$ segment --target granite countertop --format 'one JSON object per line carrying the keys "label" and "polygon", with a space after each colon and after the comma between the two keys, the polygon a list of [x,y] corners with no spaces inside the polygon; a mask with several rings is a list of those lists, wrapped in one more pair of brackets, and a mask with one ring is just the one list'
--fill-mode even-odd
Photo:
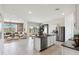
{"label": "granite countertop", "polygon": [[[47,37],[50,36],[57,36],[55,35],[50,34],[46,35]],[[35,36],[38,38],[40,38],[40,36]],[[42,35],[41,37],[43,37]]]}
{"label": "granite countertop", "polygon": [[46,36],[54,36],[56,35],[49,34]]}

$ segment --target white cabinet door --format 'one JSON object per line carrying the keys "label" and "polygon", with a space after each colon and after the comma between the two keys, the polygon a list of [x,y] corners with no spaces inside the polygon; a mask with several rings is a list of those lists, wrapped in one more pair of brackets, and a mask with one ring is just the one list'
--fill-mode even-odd
{"label": "white cabinet door", "polygon": [[47,39],[47,45],[49,48],[50,44],[51,41],[49,36]]}
{"label": "white cabinet door", "polygon": [[56,36],[53,36],[53,42],[55,45],[56,41]]}
{"label": "white cabinet door", "polygon": [[53,44],[54,38],[54,36],[51,36],[51,44]]}
{"label": "white cabinet door", "polygon": [[48,37],[50,38],[50,46],[53,45],[53,36]]}
{"label": "white cabinet door", "polygon": [[49,36],[47,40],[48,40],[48,47],[54,44],[55,44],[56,40],[56,36]]}
{"label": "white cabinet door", "polygon": [[35,50],[40,51],[41,50],[40,46],[41,48],[40,44],[41,46],[40,42],[40,38],[35,38],[34,40],[34,44]]}
{"label": "white cabinet door", "polygon": [[53,44],[53,36],[49,36],[48,39],[48,46],[54,45]]}

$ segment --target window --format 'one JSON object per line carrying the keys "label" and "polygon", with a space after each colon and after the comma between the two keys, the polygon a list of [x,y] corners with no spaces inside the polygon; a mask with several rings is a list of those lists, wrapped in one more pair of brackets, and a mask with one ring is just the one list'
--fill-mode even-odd
{"label": "window", "polygon": [[3,24],[4,32],[15,32],[16,30],[16,24],[6,23]]}

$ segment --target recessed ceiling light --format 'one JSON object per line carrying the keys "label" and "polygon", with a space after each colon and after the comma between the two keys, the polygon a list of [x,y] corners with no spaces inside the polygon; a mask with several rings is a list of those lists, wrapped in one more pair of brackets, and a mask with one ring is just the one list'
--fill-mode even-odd
{"label": "recessed ceiling light", "polygon": [[32,14],[32,11],[27,12],[30,14]]}

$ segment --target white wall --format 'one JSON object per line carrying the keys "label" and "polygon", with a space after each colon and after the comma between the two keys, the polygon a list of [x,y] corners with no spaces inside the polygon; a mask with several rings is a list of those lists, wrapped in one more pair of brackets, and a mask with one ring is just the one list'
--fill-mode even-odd
{"label": "white wall", "polygon": [[[75,12],[73,13],[73,17],[74,19],[73,24],[75,25],[73,31],[74,29],[74,34],[78,34],[79,32],[79,5],[75,5]],[[70,21],[70,23],[71,23],[71,22]]]}
{"label": "white wall", "polygon": [[4,21],[9,22],[21,23],[24,23],[23,19],[22,19],[15,15],[9,13],[5,13],[3,14],[4,20]]}
{"label": "white wall", "polygon": [[55,30],[57,25],[62,26],[64,26],[64,20],[65,22],[64,17],[60,17],[62,18],[58,18],[50,21],[44,22],[48,24],[49,24],[49,34],[52,34],[52,31]]}
{"label": "white wall", "polygon": [[74,13],[72,13],[65,16],[65,41],[66,41],[71,38],[73,37],[74,33],[74,19],[75,21],[74,17]]}
{"label": "white wall", "polygon": [[75,16],[77,17],[75,21],[76,21],[76,24],[77,28],[75,30],[76,33],[79,33],[79,5],[77,5],[76,15]]}

